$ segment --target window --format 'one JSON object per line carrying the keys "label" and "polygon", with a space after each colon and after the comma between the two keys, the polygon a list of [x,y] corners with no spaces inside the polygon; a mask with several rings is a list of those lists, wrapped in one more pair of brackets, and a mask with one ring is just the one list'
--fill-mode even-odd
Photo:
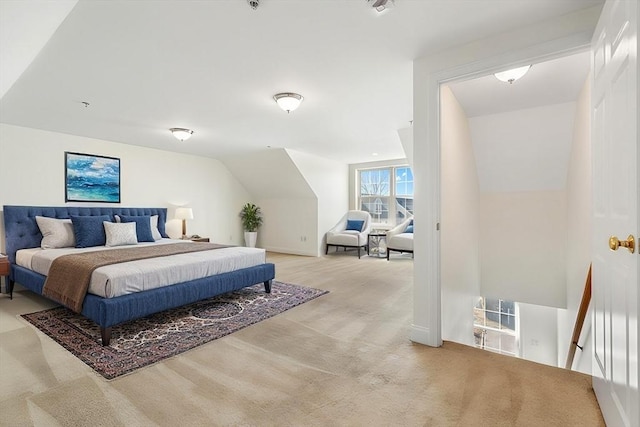
{"label": "window", "polygon": [[407,166],[369,169],[361,169],[357,171],[360,190],[358,196],[357,205],[359,209],[369,212],[374,223],[393,225],[402,221],[409,216],[413,215],[413,202],[414,184],[412,170]]}
{"label": "window", "polygon": [[396,186],[395,196],[396,216],[396,223],[402,222],[407,216],[413,215],[413,206],[414,184],[413,176],[411,168],[407,167],[400,168],[395,168]]}
{"label": "window", "polygon": [[516,356],[518,352],[516,303],[504,300],[480,297],[474,308],[474,335],[476,347],[508,355]]}

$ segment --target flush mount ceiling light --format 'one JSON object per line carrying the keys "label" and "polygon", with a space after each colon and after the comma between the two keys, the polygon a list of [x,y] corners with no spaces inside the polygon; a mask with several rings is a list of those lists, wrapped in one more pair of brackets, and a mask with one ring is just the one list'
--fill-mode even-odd
{"label": "flush mount ceiling light", "polygon": [[394,0],[368,0],[366,1],[372,5],[370,6],[378,12],[378,13],[382,13],[390,7],[394,5]]}
{"label": "flush mount ceiling light", "polygon": [[276,102],[282,109],[288,113],[298,108],[300,104],[304,99],[304,97],[298,94],[294,93],[278,93],[273,97]]}
{"label": "flush mount ceiling light", "polygon": [[528,71],[532,65],[525,66],[509,70],[493,74],[497,79],[503,82],[507,82],[510,84],[524,76]]}
{"label": "flush mount ceiling light", "polygon": [[189,139],[195,131],[189,129],[183,128],[171,128],[168,130],[170,130],[174,137],[181,141],[182,142]]}

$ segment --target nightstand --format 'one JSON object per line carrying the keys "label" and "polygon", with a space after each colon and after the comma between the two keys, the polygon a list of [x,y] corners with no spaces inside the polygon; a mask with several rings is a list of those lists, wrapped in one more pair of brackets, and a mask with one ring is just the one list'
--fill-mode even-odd
{"label": "nightstand", "polygon": [[[1,288],[2,277],[8,277],[10,273],[10,263],[8,257],[4,256],[0,257],[0,286]],[[7,292],[9,292],[9,287],[8,283],[6,283],[8,279],[5,279],[6,287]]]}
{"label": "nightstand", "polygon": [[196,238],[190,238],[189,240],[193,241],[194,242],[210,242],[210,239],[205,237],[200,237]]}

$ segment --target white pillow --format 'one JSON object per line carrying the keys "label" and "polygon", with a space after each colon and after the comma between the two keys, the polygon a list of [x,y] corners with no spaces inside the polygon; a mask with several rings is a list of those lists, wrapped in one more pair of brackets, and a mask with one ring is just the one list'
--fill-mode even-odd
{"label": "white pillow", "polygon": [[150,218],[152,235],[154,240],[157,241],[162,239],[162,235],[160,233],[158,229],[158,224],[159,216],[157,215],[152,215]]}
{"label": "white pillow", "polygon": [[114,223],[106,221],[103,221],[106,238],[106,246],[110,247],[128,245],[135,245],[138,243],[136,229],[136,222],[126,223]]}
{"label": "white pillow", "polygon": [[[155,241],[161,240],[163,238],[161,234],[158,229],[158,224],[159,216],[157,215],[152,215],[150,218],[150,224],[151,228],[152,236]],[[116,223],[120,223],[121,219],[119,215],[114,215],[116,222]]]}
{"label": "white pillow", "polygon": [[38,216],[35,217],[35,218],[43,238],[41,242],[41,248],[48,249],[70,247],[75,247],[76,243],[73,227],[71,219],[60,219]]}

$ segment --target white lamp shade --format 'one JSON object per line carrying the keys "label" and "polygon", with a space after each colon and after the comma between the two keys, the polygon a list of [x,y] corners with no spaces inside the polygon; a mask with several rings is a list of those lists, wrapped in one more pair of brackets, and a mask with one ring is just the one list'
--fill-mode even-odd
{"label": "white lamp shade", "polygon": [[192,208],[191,208],[179,207],[181,208],[176,208],[175,214],[175,218],[184,220],[187,219],[193,219],[193,213]]}
{"label": "white lamp shade", "polygon": [[274,99],[281,109],[288,112],[293,111],[298,108],[304,97],[298,94],[292,93],[279,93],[274,96]]}
{"label": "white lamp shade", "polygon": [[182,142],[183,141],[187,140],[192,136],[193,132],[194,131],[189,129],[183,128],[171,128],[170,130],[174,136],[175,137]]}
{"label": "white lamp shade", "polygon": [[497,79],[504,82],[512,83],[517,80],[524,76],[528,71],[532,65],[525,66],[497,73],[494,74]]}

